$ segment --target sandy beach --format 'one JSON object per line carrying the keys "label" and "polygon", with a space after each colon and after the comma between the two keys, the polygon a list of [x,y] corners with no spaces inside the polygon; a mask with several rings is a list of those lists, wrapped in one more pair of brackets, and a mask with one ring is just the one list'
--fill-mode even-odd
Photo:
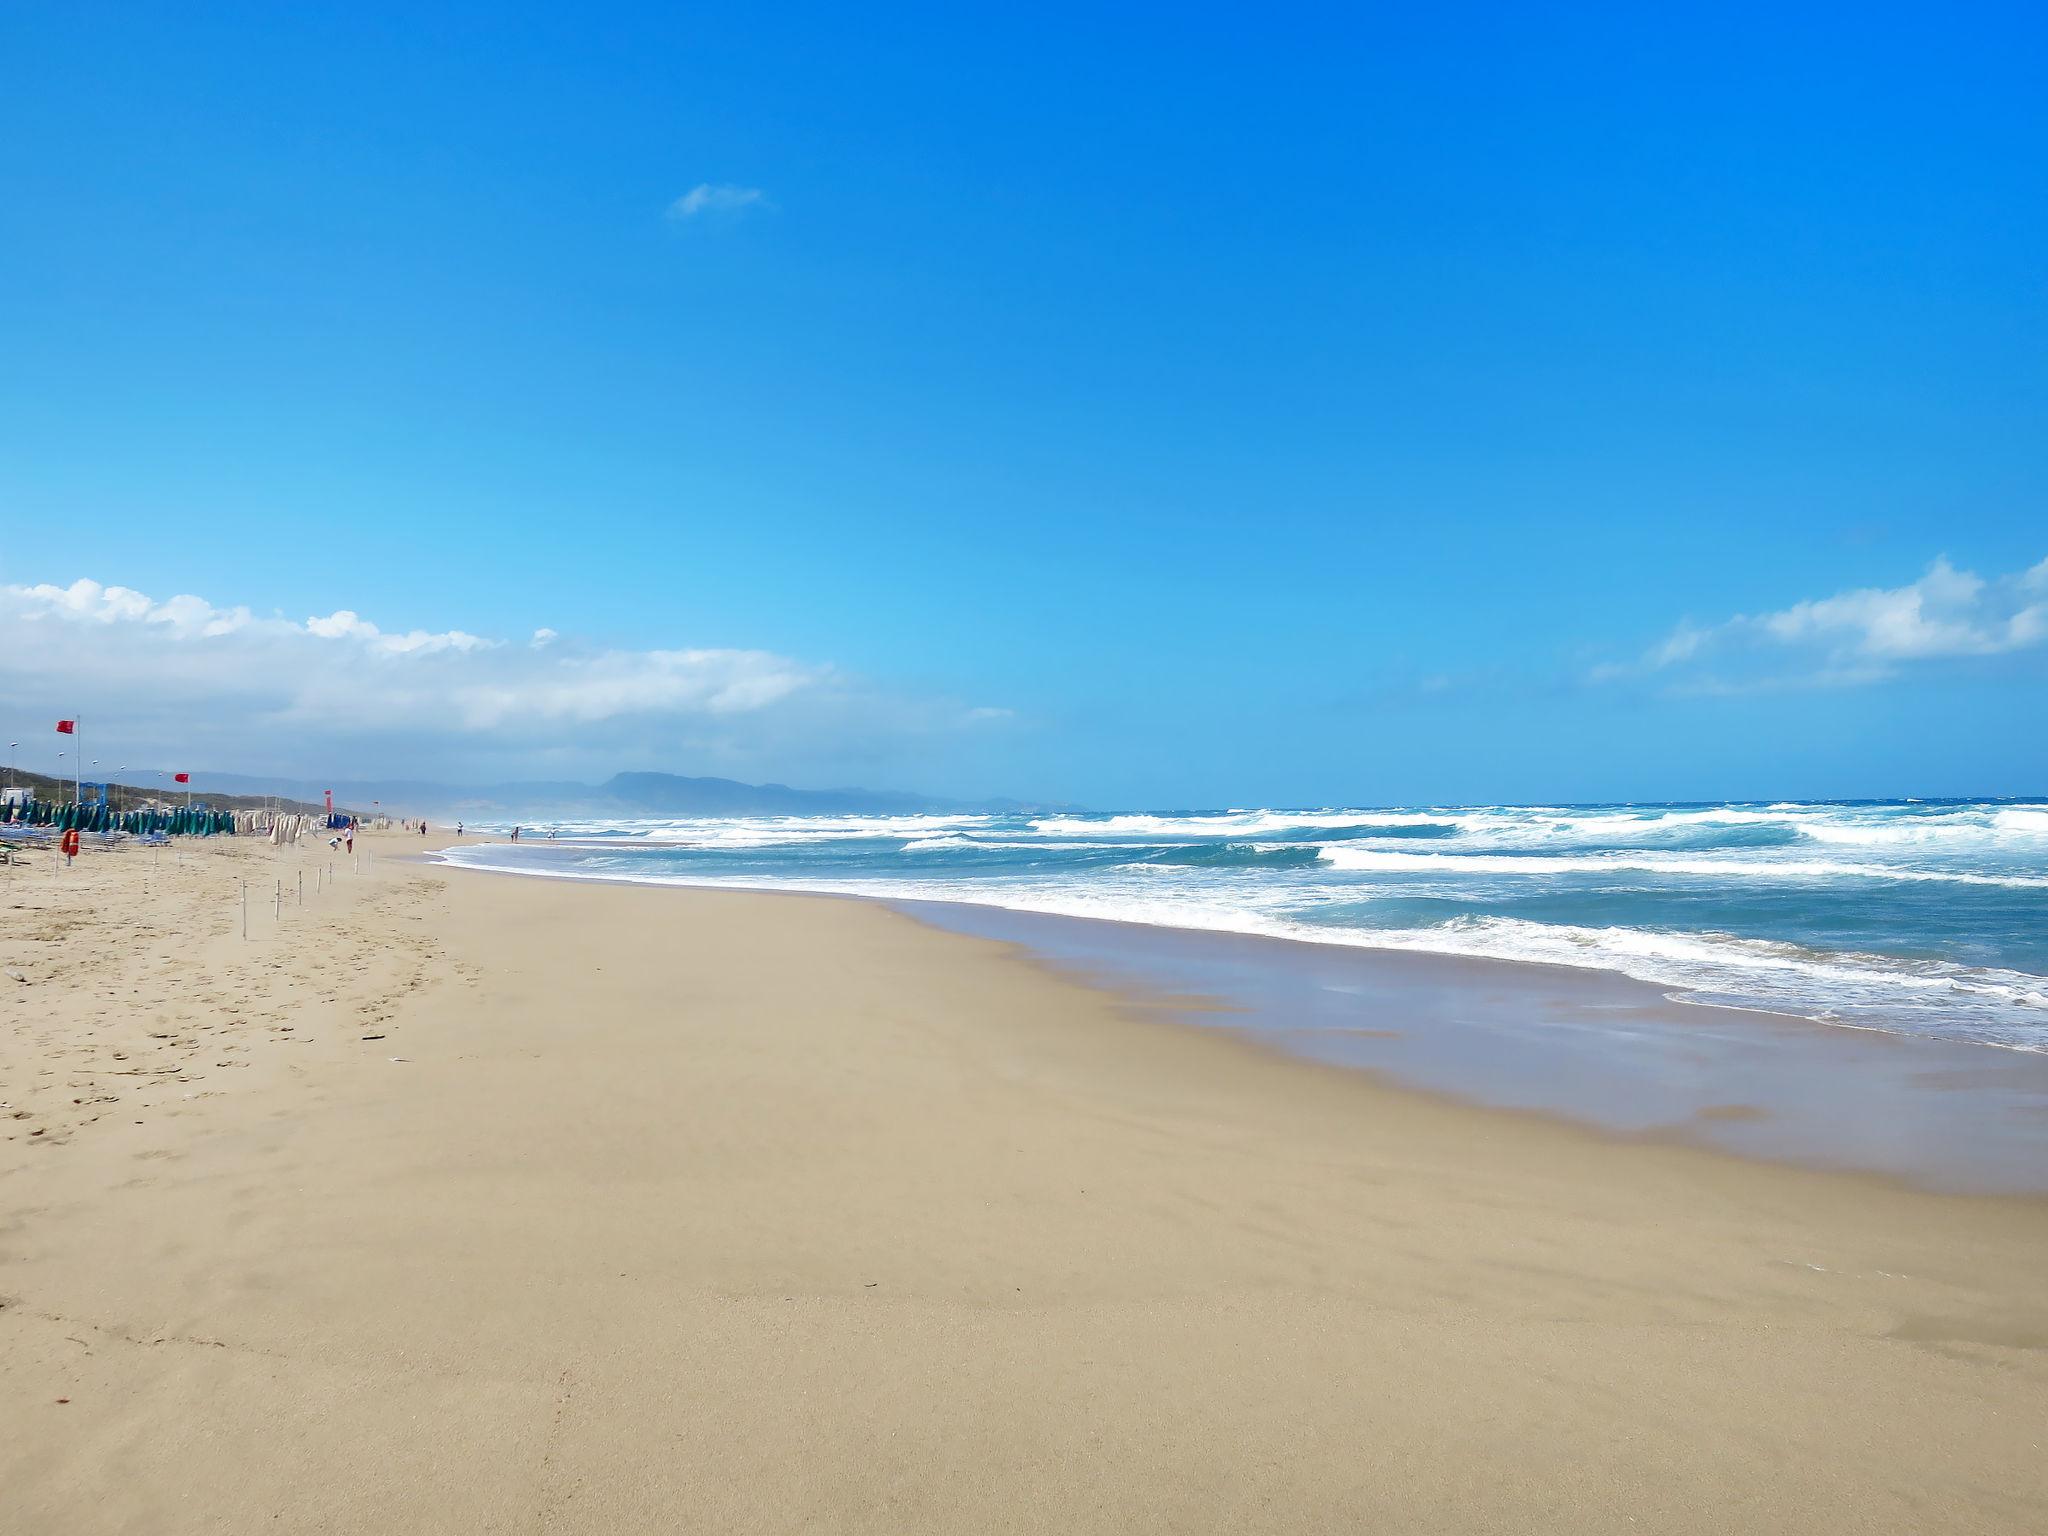
{"label": "sandy beach", "polygon": [[852,900],[556,883],[437,868],[399,835],[366,840],[370,863],[220,840],[0,871],[0,1529],[10,1532],[1264,1531],[2040,1531],[2048,1512],[2048,1201],[1949,1194],[1598,1133],[1539,1116],[1472,1107],[1284,1055],[1053,972],[1018,949]]}

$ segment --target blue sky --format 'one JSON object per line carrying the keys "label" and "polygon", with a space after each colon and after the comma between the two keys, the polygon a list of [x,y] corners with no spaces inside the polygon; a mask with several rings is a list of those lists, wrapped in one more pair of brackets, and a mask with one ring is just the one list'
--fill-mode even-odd
{"label": "blue sky", "polygon": [[2038,792],[2048,788],[2048,651],[2029,616],[2048,594],[2047,24],[2035,7],[1327,8],[332,7],[13,6],[0,27],[0,711],[42,753],[50,713],[105,719],[120,755],[221,769],[504,777],[642,768],[1150,805]]}

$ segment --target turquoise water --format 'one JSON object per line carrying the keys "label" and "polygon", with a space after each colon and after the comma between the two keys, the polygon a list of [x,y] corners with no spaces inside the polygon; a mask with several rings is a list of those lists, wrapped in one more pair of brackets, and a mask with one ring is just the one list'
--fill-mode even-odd
{"label": "turquoise water", "polygon": [[840,892],[898,899],[967,902],[1022,911],[1613,971],[1657,984],[1679,997],[1789,1013],[1831,1024],[2048,1052],[2048,802],[1943,801],[1278,810],[1041,816],[989,815],[561,821],[522,842],[451,849],[452,863],[566,877]]}

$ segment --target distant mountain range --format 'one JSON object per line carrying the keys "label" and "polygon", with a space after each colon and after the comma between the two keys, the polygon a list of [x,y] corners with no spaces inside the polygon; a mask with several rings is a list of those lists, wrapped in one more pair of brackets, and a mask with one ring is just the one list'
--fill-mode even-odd
{"label": "distant mountain range", "polygon": [[564,781],[525,781],[483,786],[461,786],[418,780],[319,781],[194,771],[191,788],[203,794],[276,795],[318,803],[331,788],[337,807],[365,813],[375,807],[393,815],[464,816],[474,819],[513,817],[831,815],[1065,811],[1076,807],[1009,800],[959,801],[907,792],[844,788],[815,790],[655,772],[621,773],[598,785]]}

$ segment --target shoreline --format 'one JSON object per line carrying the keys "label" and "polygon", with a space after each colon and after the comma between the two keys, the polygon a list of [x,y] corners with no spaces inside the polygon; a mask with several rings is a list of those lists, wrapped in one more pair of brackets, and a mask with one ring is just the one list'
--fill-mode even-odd
{"label": "shoreline", "polygon": [[[1554,959],[1374,944],[1332,936],[1171,923],[1136,917],[1044,910],[966,896],[905,895],[861,889],[853,885],[805,885],[792,881],[713,876],[653,878],[444,862],[447,867],[565,881],[770,894],[825,896],[890,904],[907,909],[925,905],[991,911],[1023,918],[1093,924],[1368,954],[1479,967],[1502,966],[1592,978],[1610,978],[1651,991],[1669,1005],[1755,1015],[1817,1029],[1848,1031],[1910,1040],[1928,1038],[1911,1032],[1689,993],[1683,984],[1640,977],[1615,965],[1570,963]],[[2048,1048],[1966,1038],[1949,1043],[2048,1059]],[[540,840],[513,845],[497,834],[473,834],[449,845],[549,846]],[[590,843],[561,844],[590,850]]]}
{"label": "shoreline", "polygon": [[[1585,1136],[1614,1147],[1657,1146],[1681,1149],[1764,1168],[1784,1168],[1861,1181],[1899,1192],[1941,1198],[2009,1200],[2048,1207],[2048,1166],[2022,1186],[1949,1186],[1882,1169],[1817,1157],[1748,1150],[1699,1135],[1700,1123],[1661,1123],[1635,1128],[1617,1126],[1585,1114],[1489,1099],[1468,1089],[1435,1085],[1364,1060],[1343,1060],[1293,1047],[1240,1021],[1255,1008],[1222,995],[1151,989],[1145,982],[1072,963],[1026,939],[997,940],[1014,945],[1023,960],[1091,989],[1124,996],[1134,1010],[1163,1013],[1180,1027],[1226,1033],[1264,1055],[1348,1077],[1362,1077],[1388,1092],[1414,1095],[1453,1109],[1518,1118]],[[1827,1025],[1796,1016],[1661,996],[1656,1000],[1674,1009],[1693,1008],[1761,1017],[1793,1031],[1825,1032]],[[1441,962],[1450,968],[1497,966],[1561,971],[1575,979],[1584,973],[1536,962],[1371,951],[1375,959],[1390,954],[1398,961]],[[1703,1107],[1696,1122],[1749,1121],[1752,1105],[1715,1103]],[[915,909],[947,903],[882,902],[944,932],[979,932],[932,919]],[[1363,1026],[1331,1032],[1366,1039],[1400,1039],[1404,1031]],[[1917,1042],[1887,1031],[1870,1031],[1885,1048],[1913,1049]],[[1049,922],[1111,927],[1127,926],[1112,920],[1058,916]],[[1232,935],[1257,943],[1289,944],[1299,941]],[[1614,979],[1634,989],[1651,986],[1617,974]],[[1167,929],[1178,936],[1200,931]]]}
{"label": "shoreline", "polygon": [[[1211,1004],[1183,1009],[1191,1025],[1237,1029],[1282,1054],[1375,1075],[1389,1086],[1483,1109],[1547,1115],[1620,1142],[1669,1141],[1769,1163],[1879,1178],[1933,1193],[2048,1198],[2048,1055],[1992,1042],[1953,1041],[1698,998],[1612,969],[1506,957],[1450,954],[1002,907],[994,902],[901,897],[780,885],[660,879],[467,864],[441,859],[437,848],[421,855],[449,870],[560,882],[874,903],[947,931],[1004,939],[1082,984],[1160,995],[1202,994]],[[1604,1038],[1565,1045],[1538,1037],[1545,1025],[1516,1019],[1504,1026],[1521,1035],[1513,1061],[1479,1072],[1474,1032],[1424,1056],[1386,1044],[1360,1049],[1358,1038],[1401,1039],[1411,1031],[1298,1028],[1289,1018],[1316,1003],[1283,984],[1289,970],[1348,972],[1383,1010],[1392,992],[1412,1010],[1418,989],[1466,995],[1509,993],[1515,1009],[1539,989],[1547,1006],[1601,1014]],[[1216,970],[1199,950],[1269,954],[1269,962]],[[1740,1094],[1671,1084],[1673,1072],[1744,1086]],[[1772,1069],[1707,1054],[1709,1044],[1731,1059],[1747,1048],[1772,1050]],[[1630,1068],[1646,1032],[1661,1036],[1650,1060]],[[1489,1002],[1487,1029],[1502,1030],[1501,1004]],[[1883,1138],[1858,1119],[1885,1115]],[[1900,1125],[1916,1127],[1911,1146],[1897,1146]],[[1955,1082],[1975,1076],[1977,1101]],[[1726,1026],[1743,1036],[1732,1044],[1715,1037]],[[1454,1034],[1464,1021],[1446,1017],[1435,1023]],[[1662,1118],[1645,1117],[1653,1102],[1668,1106]]]}
{"label": "shoreline", "polygon": [[[376,838],[373,866],[241,941],[228,905],[236,882],[289,864],[268,848],[196,850],[156,887],[117,854],[19,914],[0,946],[32,979],[7,996],[5,1076],[53,1071],[40,1100],[64,1136],[0,1140],[0,1478],[17,1518],[39,1529],[553,1530],[1156,1531],[1195,1529],[1856,1530],[2031,1531],[2048,1512],[2038,1427],[2048,1406],[2048,1203],[2015,1197],[1940,1195],[1454,1102],[1185,1023],[1173,1000],[1080,984],[1011,942],[944,931],[872,902],[477,878]],[[73,1105],[88,1079],[119,1104]]]}

